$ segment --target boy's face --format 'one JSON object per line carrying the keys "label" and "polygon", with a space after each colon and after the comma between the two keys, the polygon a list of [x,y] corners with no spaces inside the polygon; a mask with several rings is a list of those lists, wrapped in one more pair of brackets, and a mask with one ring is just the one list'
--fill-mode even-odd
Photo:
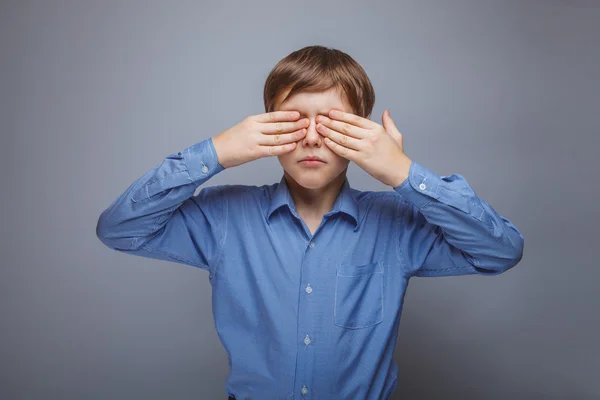
{"label": "boy's face", "polygon": [[[279,161],[286,173],[301,186],[310,189],[316,189],[326,186],[346,170],[349,160],[339,156],[327,147],[323,140],[324,138],[316,129],[317,124],[315,120],[318,115],[328,115],[329,110],[333,108],[351,113],[353,112],[345,97],[341,95],[337,89],[333,88],[324,92],[299,92],[287,99],[283,106],[277,101],[274,110],[296,111],[300,112],[300,118],[306,118],[310,120],[306,135],[297,142],[296,148],[292,151],[278,156]],[[324,161],[315,165],[308,165],[300,160],[309,155],[318,157]],[[283,98],[289,91],[289,89],[280,94],[279,99]]]}

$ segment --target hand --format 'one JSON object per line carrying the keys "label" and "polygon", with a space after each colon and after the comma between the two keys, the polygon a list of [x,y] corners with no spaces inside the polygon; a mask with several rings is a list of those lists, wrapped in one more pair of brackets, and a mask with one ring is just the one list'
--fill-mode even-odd
{"label": "hand", "polygon": [[325,137],[324,143],[335,153],[349,160],[354,162],[372,176],[388,186],[395,187],[404,182],[408,177],[412,160],[404,154],[402,135],[396,127],[387,110],[383,114],[382,119],[384,127],[368,119],[350,113],[332,109],[328,113],[329,118],[320,114],[316,119],[318,132]]}
{"label": "hand", "polygon": [[218,156],[218,162],[225,168],[237,166],[262,157],[280,155],[294,150],[296,143],[306,135],[309,120],[305,118],[298,120],[300,114],[296,111],[275,111],[273,112],[249,116],[238,124],[213,137],[213,144]]}

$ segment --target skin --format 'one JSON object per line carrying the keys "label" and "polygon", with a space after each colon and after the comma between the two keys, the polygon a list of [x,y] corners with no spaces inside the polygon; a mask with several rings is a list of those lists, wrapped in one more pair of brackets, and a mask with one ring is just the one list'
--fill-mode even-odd
{"label": "skin", "polygon": [[[284,175],[296,209],[313,234],[321,223],[323,215],[331,210],[344,183],[349,162],[353,162],[376,179],[394,188],[405,182],[408,178],[412,160],[405,155],[402,136],[387,110],[382,115],[383,126],[353,113],[345,95],[336,88],[321,92],[300,92],[281,102],[287,92],[283,91],[276,100],[273,112],[251,116],[212,138],[219,162],[226,169],[263,157],[276,155],[284,170]],[[323,160],[323,165],[308,166],[299,162],[308,155],[316,156]]]}
{"label": "skin", "polygon": [[[275,107],[275,111],[300,111],[300,117],[308,120],[307,134],[300,139],[294,149],[278,156],[295,205],[298,212],[313,234],[319,225],[324,214],[331,210],[344,182],[349,162],[352,161],[376,179],[394,188],[405,182],[408,178],[412,161],[404,152],[403,137],[391,117],[389,111],[385,110],[382,116],[382,125],[354,114],[344,93],[335,88],[322,92],[299,92],[282,103],[280,101],[288,92],[281,93]],[[326,162],[318,167],[308,167],[298,162],[308,155],[316,155]]]}
{"label": "skin", "polygon": [[[331,109],[343,110],[349,113],[353,111],[346,99],[336,88],[323,92],[303,92],[297,93],[286,100],[282,105],[279,100],[285,96],[289,90],[281,93],[276,104],[274,111],[299,111],[302,118],[308,118],[309,122],[306,135],[298,141],[294,150],[278,156],[279,161],[284,170],[284,175],[297,211],[313,233],[321,222],[323,215],[331,210],[345,180],[349,160],[335,153],[324,142],[324,138],[317,130],[317,116],[321,115],[326,116]],[[308,155],[316,155],[326,162],[319,167],[307,167],[298,162]]]}

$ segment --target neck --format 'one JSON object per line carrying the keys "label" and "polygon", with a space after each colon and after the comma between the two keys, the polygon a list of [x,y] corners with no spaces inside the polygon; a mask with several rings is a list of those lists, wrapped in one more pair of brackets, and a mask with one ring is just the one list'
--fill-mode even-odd
{"label": "neck", "polygon": [[306,188],[300,185],[285,171],[284,174],[290,193],[297,211],[301,216],[320,220],[324,214],[331,210],[344,184],[346,176],[346,169],[336,177],[336,178],[326,185],[320,188],[314,189]]}

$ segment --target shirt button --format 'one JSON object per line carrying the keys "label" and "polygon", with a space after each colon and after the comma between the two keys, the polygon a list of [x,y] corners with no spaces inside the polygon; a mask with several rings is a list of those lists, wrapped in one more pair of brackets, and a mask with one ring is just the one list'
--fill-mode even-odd
{"label": "shirt button", "polygon": [[307,334],[304,340],[304,343],[307,345],[309,345],[311,341],[308,335]]}
{"label": "shirt button", "polygon": [[426,185],[423,183],[422,182],[419,186],[419,187],[421,190],[425,190],[426,189]]}
{"label": "shirt button", "polygon": [[303,385],[303,386],[301,390],[302,395],[306,395],[308,393],[308,389],[307,389],[306,385]]}
{"label": "shirt button", "polygon": [[208,168],[207,166],[203,166],[201,170],[202,170],[203,173],[207,173],[208,172]]}
{"label": "shirt button", "polygon": [[315,245],[313,241],[310,241],[309,246],[312,248],[314,248]]}
{"label": "shirt button", "polygon": [[310,285],[309,283],[305,289],[306,292],[310,294],[312,291],[312,287]]}

